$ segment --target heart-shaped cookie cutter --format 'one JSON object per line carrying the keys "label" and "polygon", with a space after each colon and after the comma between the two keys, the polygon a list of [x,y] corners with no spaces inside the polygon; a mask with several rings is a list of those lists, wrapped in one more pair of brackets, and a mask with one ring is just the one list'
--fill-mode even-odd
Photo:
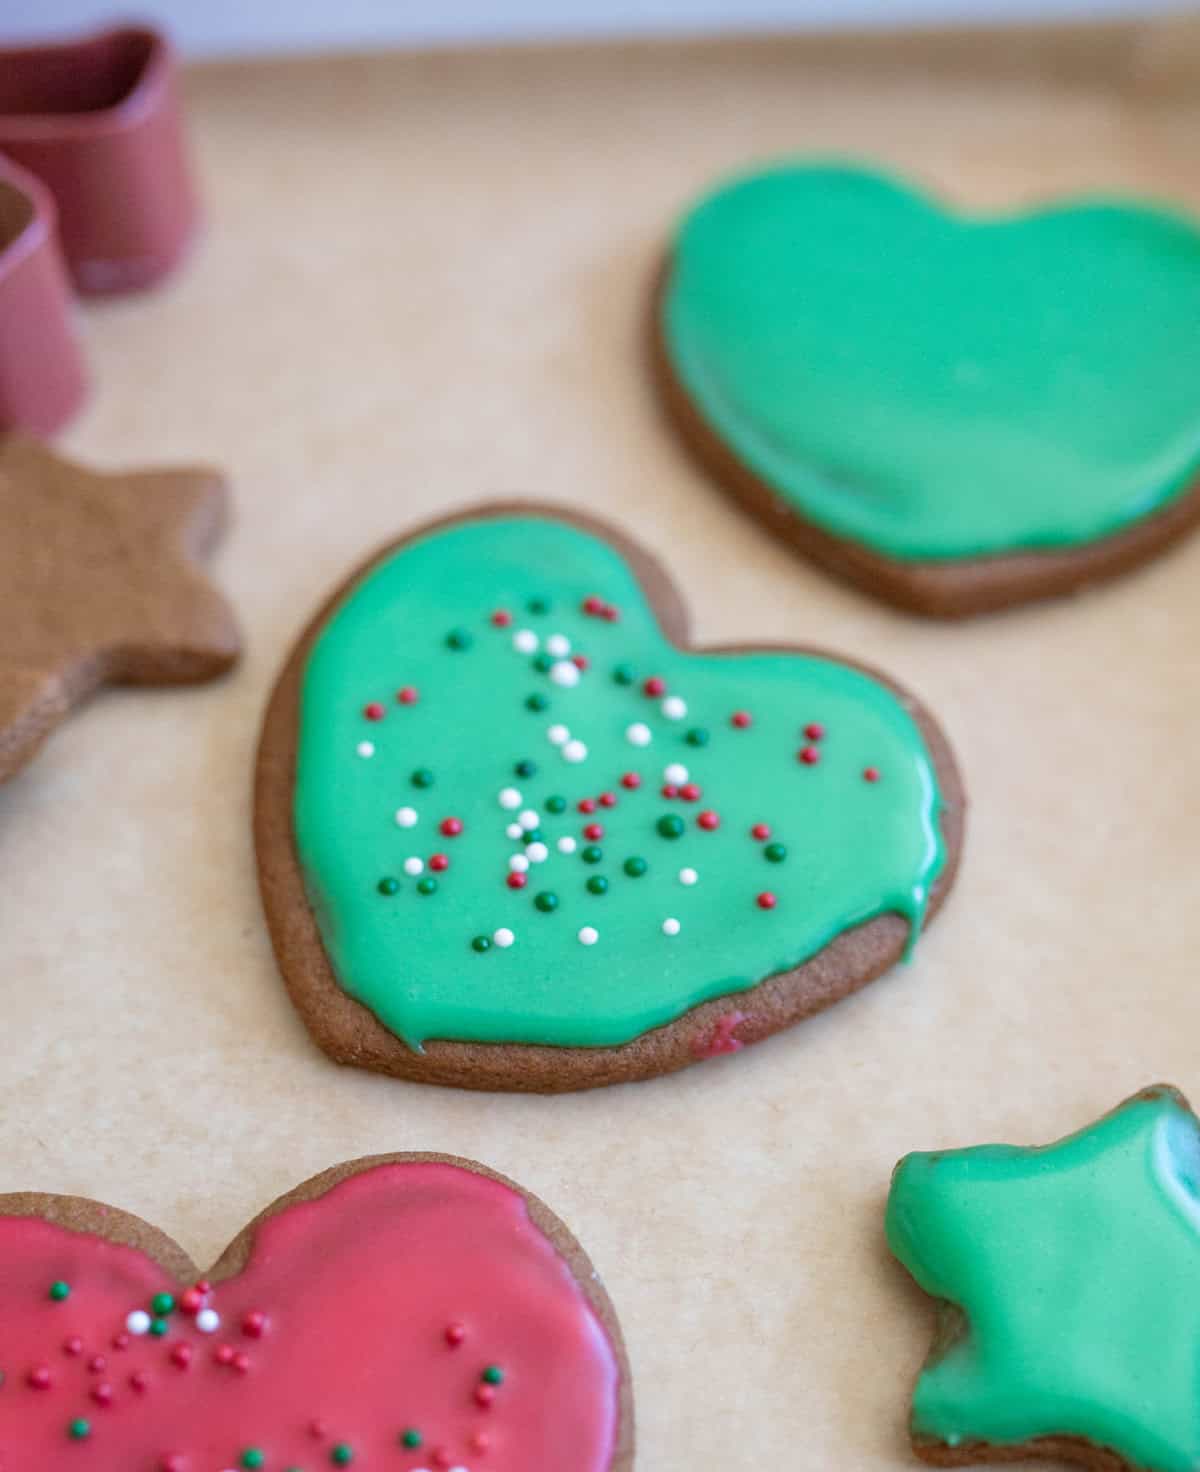
{"label": "heart-shaped cookie cutter", "polygon": [[86,293],[112,293],[148,287],[169,272],[186,252],[198,224],[198,207],[185,152],[174,54],[164,36],[150,27],[117,27],[72,41],[0,50],[0,150],[43,181],[57,201],[63,249],[77,289]]}
{"label": "heart-shaped cookie cutter", "polygon": [[46,188],[35,178],[0,156],[0,431],[21,426],[41,434],[53,433],[78,409],[86,390],[86,376],[74,322],[69,284],[59,242],[55,202]]}

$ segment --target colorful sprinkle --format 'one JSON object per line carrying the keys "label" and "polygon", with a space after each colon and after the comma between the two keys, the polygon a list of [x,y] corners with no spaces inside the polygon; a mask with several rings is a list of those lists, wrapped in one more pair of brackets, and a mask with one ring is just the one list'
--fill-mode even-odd
{"label": "colorful sprinkle", "polygon": [[548,673],[554,662],[551,656],[545,652],[541,652],[534,656],[531,662],[534,669],[538,672],[543,674]]}
{"label": "colorful sprinkle", "polygon": [[523,831],[531,831],[537,828],[540,820],[536,811],[532,809],[524,809],[518,814],[517,821]]}
{"label": "colorful sprinkle", "polygon": [[605,791],[600,794],[598,799],[599,805],[606,809],[611,809],[617,805],[618,799],[615,793],[610,791]]}
{"label": "colorful sprinkle", "polygon": [[446,637],[446,644],[451,650],[462,651],[469,649],[473,642],[473,637],[467,629],[457,628],[448,633]]}
{"label": "colorful sprinkle", "polygon": [[710,739],[708,731],[705,728],[695,727],[688,730],[685,734],[685,741],[689,744],[695,747],[701,747],[706,745]]}
{"label": "colorful sprinkle", "polygon": [[635,790],[640,788],[642,780],[639,774],[632,771],[623,774],[620,780],[622,786],[628,790]]}
{"label": "colorful sprinkle", "polygon": [[696,884],[698,880],[698,873],[694,868],[686,867],[680,870],[678,876],[680,883],[686,886],[692,886]]}
{"label": "colorful sprinkle", "polygon": [[514,942],[515,938],[513,931],[505,927],[501,927],[494,931],[492,938],[494,944],[498,947],[504,949],[512,946]]}
{"label": "colorful sprinkle", "polygon": [[820,760],[820,752],[817,747],[810,745],[801,749],[798,753],[798,760],[804,764],[809,765],[816,765]]}
{"label": "colorful sprinkle", "polygon": [[678,795],[682,799],[689,802],[693,802],[698,801],[702,794],[702,790],[699,785],[693,782],[686,782],[679,789]]}
{"label": "colorful sprinkle", "polygon": [[688,708],[686,703],[680,696],[672,695],[663,700],[660,707],[662,714],[668,719],[674,721],[682,719],[686,716]]}
{"label": "colorful sprinkle", "polygon": [[556,846],[559,852],[568,855],[575,852],[577,847],[577,841],[573,836],[565,835],[557,840]]}
{"label": "colorful sprinkle", "polygon": [[143,1336],[149,1332],[151,1325],[151,1316],[143,1310],[135,1310],[126,1316],[125,1328],[133,1336]]}
{"label": "colorful sprinkle", "polygon": [[404,860],[403,865],[404,872],[411,877],[415,877],[421,874],[424,869],[424,862],[419,856],[410,856]]}
{"label": "colorful sprinkle", "polygon": [[809,722],[803,729],[804,736],[810,741],[819,741],[825,736],[825,728],[821,723],[815,722]]}
{"label": "colorful sprinkle", "polygon": [[664,815],[658,819],[656,826],[658,832],[662,837],[670,839],[677,839],[685,832],[685,825],[683,819],[676,815]]}
{"label": "colorful sprinkle", "polygon": [[581,677],[580,668],[571,660],[560,660],[552,665],[549,671],[551,681],[563,688],[571,688],[577,685]]}
{"label": "colorful sprinkle", "polygon": [[665,680],[659,676],[653,676],[644,680],[642,686],[643,693],[648,697],[655,698],[664,694],[666,690]]}
{"label": "colorful sprinkle", "polygon": [[766,823],[760,822],[753,825],[750,831],[751,836],[756,840],[760,841],[764,841],[771,836],[771,827]]}
{"label": "colorful sprinkle", "polygon": [[493,1385],[499,1385],[503,1383],[505,1377],[502,1368],[496,1365],[489,1365],[482,1373],[481,1378],[485,1383]]}
{"label": "colorful sprinkle", "polygon": [[510,626],[512,622],[512,615],[507,609],[497,609],[491,616],[490,621],[494,627],[503,628]]}
{"label": "colorful sprinkle", "polygon": [[528,600],[527,604],[527,608],[530,613],[536,615],[544,615],[550,611],[550,604],[549,600],[541,596],[536,596]]}
{"label": "colorful sprinkle", "polygon": [[863,770],[863,776],[864,780],[870,783],[879,782],[881,774],[877,768],[873,766],[869,766]]}
{"label": "colorful sprinkle", "polygon": [[730,720],[731,725],[738,729],[745,729],[750,727],[752,723],[752,719],[751,714],[743,710],[739,710],[732,713]]}
{"label": "colorful sprinkle", "polygon": [[586,825],[583,830],[584,837],[593,841],[597,841],[603,838],[605,832],[603,825],[597,822],[593,822]]}
{"label": "colorful sprinkle", "polygon": [[518,872],[514,871],[509,873],[506,880],[507,886],[512,889],[519,889],[524,888],[527,882],[527,875],[523,872]]}
{"label": "colorful sprinkle", "polygon": [[775,894],[769,891],[765,891],[758,894],[756,898],[756,903],[760,909],[769,910],[776,908],[777,900]]}
{"label": "colorful sprinkle", "polygon": [[612,678],[615,683],[622,686],[631,686],[634,682],[635,676],[631,667],[626,664],[619,664],[612,670]]}
{"label": "colorful sprinkle", "polygon": [[769,861],[773,863],[780,863],[785,860],[787,853],[785,845],[779,842],[772,842],[767,845],[764,850],[764,857]]}
{"label": "colorful sprinkle", "polygon": [[671,762],[664,768],[663,777],[665,782],[677,786],[686,782],[689,775],[688,768],[680,762]]}
{"label": "colorful sprinkle", "polygon": [[547,739],[554,745],[561,747],[570,739],[569,727],[560,723],[552,725],[547,729]]}
{"label": "colorful sprinkle", "polygon": [[483,953],[490,949],[492,943],[490,938],[486,935],[481,934],[476,936],[471,940],[471,945],[474,950],[479,953]]}
{"label": "colorful sprinkle", "polygon": [[48,1295],[51,1300],[57,1302],[62,1302],[69,1298],[71,1290],[69,1284],[62,1280],[57,1280],[52,1282],[48,1291]]}
{"label": "colorful sprinkle", "polygon": [[594,927],[588,926],[583,926],[578,933],[578,939],[580,943],[586,946],[590,946],[596,943],[599,937],[598,932]]}
{"label": "colorful sprinkle", "polygon": [[526,855],[521,853],[511,855],[508,861],[509,870],[519,873],[523,873],[529,869],[530,861]]}
{"label": "colorful sprinkle", "polygon": [[589,845],[580,850],[580,856],[583,861],[589,865],[599,863],[603,857],[603,850],[597,845]]}
{"label": "colorful sprinkle", "polygon": [[562,754],[567,761],[577,765],[586,759],[588,753],[586,745],[580,740],[574,739],[568,741],[562,748]]}
{"label": "colorful sprinkle", "polygon": [[589,877],[586,883],[586,887],[589,892],[595,895],[602,895],[607,892],[609,885],[607,878],[601,875],[594,875]]}
{"label": "colorful sprinkle", "polygon": [[536,895],[534,899],[535,908],[544,913],[550,913],[558,907],[559,901],[558,897],[554,892],[544,891]]}
{"label": "colorful sprinkle", "polygon": [[397,703],[404,705],[412,705],[418,702],[419,696],[417,689],[412,686],[404,686],[397,692],[396,697]]}
{"label": "colorful sprinkle", "polygon": [[546,844],[540,841],[534,841],[529,843],[525,851],[527,856],[531,863],[542,863],[548,858],[549,850]]}
{"label": "colorful sprinkle", "polygon": [[206,1334],[211,1334],[219,1328],[221,1322],[219,1314],[213,1308],[204,1308],[196,1316],[196,1326],[199,1331]]}
{"label": "colorful sprinkle", "polygon": [[520,807],[522,799],[520,791],[514,787],[505,787],[498,793],[498,801],[501,808],[508,810],[514,810]]}
{"label": "colorful sprinkle", "polygon": [[648,866],[646,860],[639,856],[631,856],[624,861],[623,870],[629,877],[642,877],[647,871]]}
{"label": "colorful sprinkle", "polygon": [[464,826],[462,820],[453,815],[442,820],[439,826],[439,830],[442,835],[448,837],[455,837],[461,835]]}
{"label": "colorful sprinkle", "polygon": [[548,812],[555,815],[563,813],[567,806],[566,800],[563,796],[555,794],[549,797],[545,801],[545,807]]}
{"label": "colorful sprinkle", "polygon": [[421,789],[425,789],[431,786],[434,781],[434,774],[428,768],[418,768],[412,772],[410,780],[413,786]]}
{"label": "colorful sprinkle", "polygon": [[532,630],[522,629],[513,634],[512,641],[513,647],[519,654],[532,654],[536,652],[539,646],[538,636]]}
{"label": "colorful sprinkle", "polygon": [[379,702],[375,701],[369,703],[364,707],[363,712],[364,717],[369,720],[375,722],[382,720],[385,714],[385,707]]}
{"label": "colorful sprinkle", "polygon": [[401,1444],[407,1448],[414,1449],[419,1448],[423,1442],[423,1438],[421,1432],[415,1428],[407,1428],[401,1434],[399,1439]]}
{"label": "colorful sprinkle", "polygon": [[705,831],[714,831],[719,827],[720,821],[719,815],[715,811],[709,810],[705,810],[699,814],[696,821],[698,826]]}
{"label": "colorful sprinkle", "polygon": [[68,1435],[74,1440],[83,1440],[90,1436],[91,1428],[90,1424],[85,1418],[75,1418],[68,1424]]}
{"label": "colorful sprinkle", "polygon": [[435,853],[429,858],[428,866],[432,871],[439,872],[443,872],[447,870],[449,866],[449,859],[447,855],[440,853]]}
{"label": "colorful sprinkle", "polygon": [[644,723],[640,722],[633,722],[626,728],[625,735],[629,743],[637,747],[644,747],[650,744],[652,737],[651,729]]}
{"label": "colorful sprinkle", "polygon": [[332,1447],[330,1453],[330,1460],[334,1465],[343,1466],[348,1465],[353,1461],[354,1453],[350,1445],[340,1441]]}
{"label": "colorful sprinkle", "polygon": [[514,764],[514,774],[519,777],[528,779],[536,775],[537,769],[536,765],[532,760],[526,759],[522,759]]}
{"label": "colorful sprinkle", "polygon": [[416,825],[418,818],[418,812],[411,806],[405,806],[398,809],[395,814],[395,823],[402,828],[410,828]]}
{"label": "colorful sprinkle", "polygon": [[547,638],[545,647],[548,652],[556,658],[565,658],[570,652],[571,646],[569,638],[561,633],[554,633]]}
{"label": "colorful sprinkle", "polygon": [[669,917],[663,920],[661,928],[663,933],[668,936],[673,936],[679,934],[681,927],[680,922],[677,918]]}
{"label": "colorful sprinkle", "polygon": [[374,756],[376,749],[374,743],[368,740],[363,740],[358,743],[356,749],[357,755],[361,758],[368,759]]}
{"label": "colorful sprinkle", "polygon": [[549,705],[548,697],[544,694],[540,692],[534,692],[526,698],[525,704],[528,709],[534,712],[541,712],[547,709]]}
{"label": "colorful sprinkle", "polygon": [[400,883],[394,876],[385,876],[378,881],[377,889],[380,894],[386,896],[392,896],[399,892],[400,888]]}

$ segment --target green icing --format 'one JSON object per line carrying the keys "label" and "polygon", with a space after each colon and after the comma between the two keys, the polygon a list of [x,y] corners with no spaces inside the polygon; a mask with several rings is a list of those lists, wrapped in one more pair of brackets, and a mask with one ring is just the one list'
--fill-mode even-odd
{"label": "green icing", "polygon": [[925,1291],[945,1301],[943,1334],[915,1389],[912,1417],[914,1435],[953,1446],[979,1441],[1012,1445],[1047,1436],[1072,1436],[1114,1450],[1133,1467],[1161,1472],[1194,1472],[1200,1464],[1200,1314],[1193,1288],[1200,1275],[1200,1125],[1176,1091],[1159,1087],[1136,1097],[1088,1129],[1040,1150],[997,1146],[907,1156],[895,1173],[886,1217],[890,1248]]}
{"label": "green icing", "polygon": [[728,184],[699,203],[679,228],[662,319],[663,339],[674,371],[699,411],[741,461],[810,522],[897,559],[955,559],[1027,549],[1069,547],[1119,531],[1172,500],[1200,473],[1200,231],[1181,217],[1130,202],[1083,200],[1017,216],[974,219],[953,215],[893,180],[846,167],[782,165]]}
{"label": "green icing", "polygon": [[[414,1049],[430,1038],[590,1046],[622,1044],[712,996],[745,989],[814,955],[839,933],[882,912],[899,912],[917,927],[943,859],[935,770],[916,725],[899,699],[872,678],[829,659],[779,654],[684,654],[666,642],[629,568],[611,546],[555,519],[468,520],[413,541],[375,564],[340,603],[311,648],[303,681],[293,820],[298,853],[325,946],[340,983]],[[572,688],[535,666],[555,634],[591,662]],[[450,859],[434,894],[423,895],[404,861],[441,853]],[[696,803],[661,798],[664,769],[680,762],[703,793]],[[550,851],[519,890],[506,886],[510,856],[535,853],[535,841]],[[671,720],[641,688],[648,676],[661,676],[688,712]],[[798,763],[802,724],[817,719],[826,727],[819,765]],[[748,830],[764,821],[787,847],[787,864],[770,863]],[[505,831],[524,811],[541,837],[528,844]],[[582,611],[590,594],[620,610],[613,622]],[[586,747],[586,759],[550,738],[558,723]],[[618,805],[582,815],[578,801],[615,793]],[[665,839],[657,826],[665,815],[682,819],[682,834]],[[424,767],[437,774],[431,788],[414,789],[410,774]],[[627,732],[637,722],[650,728],[650,745],[632,745]],[[463,821],[459,837],[443,837],[438,826],[448,816]],[[706,832],[695,821],[706,809],[717,812],[721,826]],[[517,632],[536,634],[538,651],[517,652]],[[420,694],[415,704],[398,705],[394,692],[410,685]],[[450,647],[447,632],[470,630],[470,647]],[[699,724],[711,734],[703,748],[685,738]],[[779,901],[768,914],[755,897],[769,888]],[[500,805],[506,787],[521,792],[518,809]],[[492,626],[495,610],[511,610],[512,626]],[[741,708],[754,716],[746,730],[730,725]],[[636,792],[620,785],[631,770],[643,778]],[[515,777],[517,762],[532,762],[533,776]],[[417,813],[411,827],[396,821],[404,807]],[[603,824],[599,841],[582,832],[588,823]],[[529,694],[544,694],[546,709],[530,709]],[[867,765],[881,770],[878,783],[862,780]],[[379,891],[384,877],[399,881],[395,894]],[[599,933],[590,946],[578,938],[585,926]],[[385,713],[373,722],[364,713],[376,701]],[[683,868],[695,868],[699,882],[681,883]],[[507,948],[494,937],[503,928],[515,937]]]}

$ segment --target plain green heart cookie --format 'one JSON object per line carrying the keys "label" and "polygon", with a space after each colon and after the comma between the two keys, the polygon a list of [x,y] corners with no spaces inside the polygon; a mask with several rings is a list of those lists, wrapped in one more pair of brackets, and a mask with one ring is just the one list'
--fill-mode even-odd
{"label": "plain green heart cookie", "polygon": [[[275,762],[282,723],[268,715],[264,771],[283,771],[291,837],[276,844],[272,796],[260,823],[260,858],[275,938],[290,985],[307,965],[291,948],[298,915],[277,889],[278,869],[295,859],[335,982],[414,1052],[431,1040],[591,1049],[624,1045],[701,1004],[795,969],[840,936],[882,915],[904,916],[914,940],[947,859],[938,764],[910,701],[885,681],[829,656],[780,651],[688,652],[666,637],[630,564],[610,542],[547,514],[472,516],[417,535],[378,557],[339,595],[295,658],[295,693],[272,703],[295,734],[294,752]],[[880,972],[887,960],[868,962],[842,986],[832,973],[816,979],[809,1012]],[[654,596],[681,619],[659,574]]]}
{"label": "plain green heart cookie", "polygon": [[672,373],[707,425],[745,467],[808,523],[893,560],[949,562],[1026,551],[1083,547],[1133,526],[1183,495],[1200,477],[1200,234],[1194,224],[1165,210],[1117,200],[1085,199],[1016,215],[972,218],[951,213],[893,179],[853,169],[785,164],[730,182],[695,206],[677,231],[659,317],[659,336]]}

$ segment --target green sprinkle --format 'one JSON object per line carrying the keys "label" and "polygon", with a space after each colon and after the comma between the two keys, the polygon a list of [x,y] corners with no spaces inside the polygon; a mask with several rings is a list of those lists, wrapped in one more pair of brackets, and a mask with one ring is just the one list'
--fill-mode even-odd
{"label": "green sprinkle", "polygon": [[526,844],[542,840],[542,836],[539,829],[525,830],[522,835],[522,841]]}
{"label": "green sprinkle", "polygon": [[543,652],[534,656],[531,662],[534,669],[541,673],[547,673],[551,668],[554,662],[553,658],[547,653]]}
{"label": "green sprinkle", "polygon": [[166,1319],[161,1317],[156,1317],[151,1320],[149,1328],[150,1334],[155,1337],[163,1337],[169,1332],[169,1325]]}
{"label": "green sprinkle", "polygon": [[88,1438],[91,1431],[90,1423],[85,1418],[75,1418],[68,1424],[68,1434],[72,1439],[81,1440]]}
{"label": "green sprinkle", "polygon": [[607,892],[609,886],[607,878],[601,875],[593,875],[586,881],[586,887],[589,892],[596,895],[601,895]]}
{"label": "green sprinkle", "polygon": [[56,1302],[61,1302],[66,1300],[69,1296],[71,1291],[69,1284],[61,1280],[57,1280],[50,1285],[49,1294],[50,1299]]}
{"label": "green sprinkle", "polygon": [[423,1438],[421,1432],[415,1428],[408,1428],[402,1433],[400,1438],[401,1444],[408,1448],[417,1448],[421,1446],[423,1442]]}
{"label": "green sprinkle", "polygon": [[504,1379],[504,1373],[501,1367],[494,1365],[490,1365],[483,1370],[481,1378],[485,1383],[496,1385],[502,1384]]}
{"label": "green sprinkle", "polygon": [[418,880],[416,887],[419,893],[423,895],[430,895],[436,892],[438,887],[437,880],[428,874]]}
{"label": "green sprinkle", "polygon": [[479,953],[483,953],[490,949],[492,943],[490,937],[483,934],[474,937],[471,942],[472,948]]}
{"label": "green sprinkle", "polygon": [[597,845],[589,845],[581,850],[580,856],[585,863],[592,864],[598,863],[603,858],[603,850]]}
{"label": "green sprinkle", "polygon": [[553,795],[547,798],[544,804],[547,811],[555,815],[563,813],[567,807],[566,799],[560,795]]}
{"label": "green sprinkle", "polygon": [[460,651],[470,648],[473,642],[473,636],[466,628],[457,628],[450,631],[446,637],[446,643],[449,648]]}
{"label": "green sprinkle", "polygon": [[334,1464],[340,1466],[348,1465],[353,1461],[354,1453],[350,1445],[340,1441],[332,1447],[330,1454],[330,1461]]}
{"label": "green sprinkle", "polygon": [[633,669],[627,664],[622,663],[615,666],[612,672],[612,677],[615,683],[622,686],[629,686],[634,682],[635,676]]}
{"label": "green sprinkle", "polygon": [[549,612],[551,606],[549,602],[546,598],[538,596],[530,599],[527,604],[527,609],[529,613],[536,615],[543,615]]}
{"label": "green sprinkle", "polygon": [[677,815],[664,815],[658,819],[656,826],[659,834],[665,838],[672,839],[677,839],[684,833],[685,827],[684,820]]}
{"label": "green sprinkle", "polygon": [[536,774],[537,768],[536,764],[532,761],[528,759],[523,759],[514,764],[514,770],[515,775],[522,778],[528,778],[532,777]]}
{"label": "green sprinkle", "polygon": [[168,1315],[175,1309],[175,1299],[170,1293],[160,1292],[151,1299],[151,1309],[154,1314],[161,1317]]}
{"label": "green sprinkle", "polygon": [[423,768],[417,768],[411,775],[411,782],[413,786],[422,789],[428,788],[434,783],[434,774],[429,769]]}
{"label": "green sprinkle", "polygon": [[692,746],[699,747],[706,745],[709,740],[709,733],[705,728],[695,727],[688,730],[685,734],[685,741]]}
{"label": "green sprinkle", "polygon": [[389,896],[394,895],[399,891],[400,887],[399,881],[394,877],[388,877],[380,878],[377,885],[378,892],[382,895]]}
{"label": "green sprinkle", "polygon": [[535,712],[541,712],[547,709],[549,705],[549,701],[547,696],[539,692],[536,692],[529,695],[526,699],[525,704],[528,709]]}
{"label": "green sprinkle", "polygon": [[773,863],[781,863],[786,857],[787,851],[784,844],[777,842],[772,842],[767,845],[764,850],[764,855],[767,860]]}
{"label": "green sprinkle", "polygon": [[260,1448],[251,1447],[242,1452],[240,1460],[242,1467],[248,1469],[255,1469],[262,1468],[265,1463],[265,1454]]}
{"label": "green sprinkle", "polygon": [[546,914],[556,909],[559,903],[557,895],[552,892],[546,891],[536,894],[534,901],[535,907]]}
{"label": "green sprinkle", "polygon": [[623,867],[625,873],[631,877],[640,877],[646,873],[648,865],[645,859],[639,856],[632,856],[625,860]]}

